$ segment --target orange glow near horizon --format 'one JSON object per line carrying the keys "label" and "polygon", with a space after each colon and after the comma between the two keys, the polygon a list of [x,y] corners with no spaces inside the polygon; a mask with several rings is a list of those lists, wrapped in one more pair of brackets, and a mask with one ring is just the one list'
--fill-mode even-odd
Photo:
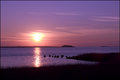
{"label": "orange glow near horizon", "polygon": [[40,48],[34,48],[34,60],[35,58],[34,63],[34,67],[40,67],[41,65],[40,59],[41,61],[40,54]]}

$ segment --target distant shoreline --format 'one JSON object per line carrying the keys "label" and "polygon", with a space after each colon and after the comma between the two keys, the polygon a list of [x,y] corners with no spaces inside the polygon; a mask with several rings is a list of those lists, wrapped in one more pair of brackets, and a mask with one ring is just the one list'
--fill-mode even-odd
{"label": "distant shoreline", "polygon": [[[65,46],[66,47],[60,46],[1,46],[0,48],[37,48],[35,47],[42,48],[70,48],[79,47],[83,47],[81,46],[73,46],[71,47],[67,46],[69,47]],[[93,47],[120,47],[118,46],[90,46]],[[91,47],[89,46],[82,46],[85,47]]]}

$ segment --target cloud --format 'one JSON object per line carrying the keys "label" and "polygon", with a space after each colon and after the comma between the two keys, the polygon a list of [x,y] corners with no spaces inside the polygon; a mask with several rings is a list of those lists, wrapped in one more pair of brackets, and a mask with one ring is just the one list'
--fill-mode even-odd
{"label": "cloud", "polygon": [[56,15],[67,16],[71,16],[82,15],[80,13],[76,12],[28,12],[28,14],[33,15],[49,15],[47,14],[52,15]]}
{"label": "cloud", "polygon": [[2,39],[16,39],[16,37],[4,36],[2,34]]}
{"label": "cloud", "polygon": [[30,41],[28,40],[1,40],[2,42],[6,42],[9,41],[7,42],[12,41],[16,42],[19,41]]}
{"label": "cloud", "polygon": [[47,15],[52,13],[49,12],[27,12],[27,14],[32,15]]}
{"label": "cloud", "polygon": [[110,17],[102,17],[108,19],[112,19],[119,20],[119,17],[112,17],[108,16]]}
{"label": "cloud", "polygon": [[119,21],[119,17],[106,16],[98,16],[100,17],[96,17],[91,20],[97,21],[106,22],[108,22]]}
{"label": "cloud", "polygon": [[29,41],[29,38],[19,37],[13,36],[15,37],[11,36],[2,36],[1,39],[1,41]]}
{"label": "cloud", "polygon": [[68,16],[71,16],[80,15],[80,13],[70,12],[57,12],[53,14],[58,15]]}
{"label": "cloud", "polygon": [[63,34],[80,34],[80,32],[74,32],[74,29],[69,27],[68,28],[66,27],[51,27],[47,28],[49,27],[43,27],[45,28],[41,28],[35,31],[36,32],[46,33],[55,34],[60,34],[58,33]]}

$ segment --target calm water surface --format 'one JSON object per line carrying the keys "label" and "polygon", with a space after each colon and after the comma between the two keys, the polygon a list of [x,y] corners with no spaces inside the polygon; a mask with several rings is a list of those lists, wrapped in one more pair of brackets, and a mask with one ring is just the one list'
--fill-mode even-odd
{"label": "calm water surface", "polygon": [[[79,54],[83,54],[92,52],[101,53],[118,52],[119,52],[119,47],[72,47],[70,48],[1,48],[1,68],[16,67],[27,67],[25,66],[32,67],[39,67],[43,66],[58,65],[75,64],[96,64],[96,62],[92,62],[80,60],[79,61],[77,60],[67,59],[59,57],[60,58],[53,58],[48,56],[51,55],[55,55],[62,56],[60,55],[69,56],[74,56]],[[43,56],[46,55],[46,57]]]}

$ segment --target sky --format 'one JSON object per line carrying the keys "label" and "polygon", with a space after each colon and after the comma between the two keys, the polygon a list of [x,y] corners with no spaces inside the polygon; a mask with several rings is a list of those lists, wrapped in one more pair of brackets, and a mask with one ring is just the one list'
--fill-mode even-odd
{"label": "sky", "polygon": [[[117,1],[2,1],[1,4],[1,45],[4,46],[60,46],[64,45],[83,46],[118,46],[119,44],[119,2]],[[36,42],[33,40],[31,35],[36,32],[41,34],[42,36],[40,41]]]}

